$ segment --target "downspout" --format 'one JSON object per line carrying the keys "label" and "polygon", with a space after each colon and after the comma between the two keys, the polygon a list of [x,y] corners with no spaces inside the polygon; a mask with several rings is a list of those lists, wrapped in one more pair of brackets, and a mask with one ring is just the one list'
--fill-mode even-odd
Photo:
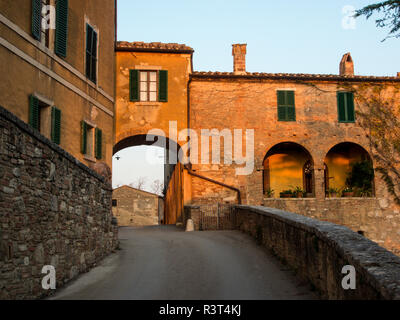
{"label": "downspout", "polygon": [[189,168],[185,166],[185,168],[189,174],[190,175],[207,181],[221,186],[228,189],[235,191],[237,193],[238,203],[240,206],[241,202],[241,196],[240,191],[239,189],[234,187],[212,179],[198,174],[194,172]]}

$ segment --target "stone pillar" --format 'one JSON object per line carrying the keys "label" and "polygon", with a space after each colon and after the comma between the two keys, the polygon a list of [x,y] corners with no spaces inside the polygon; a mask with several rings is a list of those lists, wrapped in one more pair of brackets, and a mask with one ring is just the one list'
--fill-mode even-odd
{"label": "stone pillar", "polygon": [[324,177],[325,175],[323,166],[322,168],[318,167],[315,167],[314,169],[315,185],[315,197],[318,199],[324,199],[325,197],[325,186]]}
{"label": "stone pillar", "polygon": [[245,74],[246,72],[246,62],[247,44],[233,44],[232,47],[233,47],[232,54],[234,58],[234,73],[237,74]]}

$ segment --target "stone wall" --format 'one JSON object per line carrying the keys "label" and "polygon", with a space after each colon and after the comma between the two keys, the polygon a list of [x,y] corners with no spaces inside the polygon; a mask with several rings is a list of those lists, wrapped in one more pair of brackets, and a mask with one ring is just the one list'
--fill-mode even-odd
{"label": "stone wall", "polygon": [[400,223],[400,215],[395,212],[391,214],[385,211],[389,203],[385,199],[369,198],[338,198],[316,199],[309,198],[289,199],[273,199],[267,198],[263,200],[265,207],[275,208],[303,215],[308,217],[341,225],[346,226],[355,232],[359,232],[371,240],[400,256],[400,233],[399,229]]}
{"label": "stone wall", "polygon": [[45,275],[41,273],[43,266],[51,265],[56,268],[57,289],[81,273],[87,271],[117,247],[117,230],[111,212],[111,186],[103,178],[56,145],[52,143],[12,114],[0,107],[0,281],[0,299],[35,299],[44,297],[52,293],[42,289],[41,281]]}
{"label": "stone wall", "polygon": [[[262,207],[235,206],[237,225],[238,229],[256,238],[259,244],[263,245],[293,269],[301,279],[307,281],[326,299],[400,299],[400,258],[369,240],[345,227],[274,209]],[[347,265],[354,266],[356,273],[356,290],[343,290],[342,281],[346,274],[342,274],[342,268]]]}
{"label": "stone wall", "polygon": [[113,214],[117,218],[119,226],[142,226],[159,225],[159,202],[163,202],[162,198],[155,194],[150,193],[127,186],[124,186],[113,190],[113,201],[116,201],[116,206],[113,206]]}

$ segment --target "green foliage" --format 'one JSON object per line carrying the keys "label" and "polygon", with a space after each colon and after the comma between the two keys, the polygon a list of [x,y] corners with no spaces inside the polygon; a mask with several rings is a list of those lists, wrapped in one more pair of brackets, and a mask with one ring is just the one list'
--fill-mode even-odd
{"label": "green foliage", "polygon": [[269,188],[265,190],[265,195],[270,198],[273,197],[275,191],[272,189]]}
{"label": "green foliage", "polygon": [[396,0],[391,0],[389,1],[382,1],[378,3],[372,4],[365,7],[356,11],[355,17],[365,16],[368,20],[374,13],[381,13],[384,15],[379,18],[375,20],[376,26],[379,27],[384,28],[388,27],[390,29],[389,34],[383,41],[391,37],[400,38],[400,1]]}
{"label": "green foliage", "polygon": [[374,172],[373,167],[370,161],[364,160],[366,161],[361,161],[356,163],[352,166],[352,170],[347,178],[346,183],[349,187],[354,187],[363,191],[372,190],[372,183],[374,176]]}

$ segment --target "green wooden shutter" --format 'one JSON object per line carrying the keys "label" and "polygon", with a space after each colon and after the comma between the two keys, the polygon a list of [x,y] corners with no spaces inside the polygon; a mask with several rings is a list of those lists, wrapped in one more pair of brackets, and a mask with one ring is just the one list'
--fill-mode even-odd
{"label": "green wooden shutter", "polygon": [[59,145],[60,144],[61,132],[61,110],[57,109],[56,107],[52,107],[51,114],[51,121],[52,119],[51,126],[51,140],[55,143]]}
{"label": "green wooden shutter", "polygon": [[350,92],[346,94],[347,116],[347,121],[350,122],[354,122],[355,120],[354,100],[354,94],[351,92]]}
{"label": "green wooden shutter", "polygon": [[280,121],[284,121],[286,120],[286,116],[285,97],[285,92],[283,91],[277,91],[278,109],[278,120]]}
{"label": "green wooden shutter", "polygon": [[29,117],[29,124],[35,129],[39,130],[40,118],[40,114],[39,101],[35,96],[31,95],[30,98]]}
{"label": "green wooden shutter", "polygon": [[337,93],[338,107],[338,116],[339,122],[345,122],[346,120],[346,105],[345,107],[346,101],[346,94],[343,92],[339,92]]}
{"label": "green wooden shutter", "polygon": [[67,54],[67,49],[68,27],[68,0],[57,0],[56,5],[56,21],[55,44],[55,53],[61,57],[65,58]]}
{"label": "green wooden shutter", "polygon": [[81,121],[81,152],[82,154],[86,154],[87,152],[87,125],[85,121]]}
{"label": "green wooden shutter", "polygon": [[160,70],[159,73],[159,101],[162,102],[167,102],[168,100],[168,71],[164,70]]}
{"label": "green wooden shutter", "polygon": [[277,91],[278,109],[278,120],[281,121],[295,121],[296,117],[295,110],[295,96],[294,91]]}
{"label": "green wooden shutter", "polygon": [[135,101],[139,101],[139,71],[137,70],[130,70],[130,101],[137,102]]}
{"label": "green wooden shutter", "polygon": [[97,34],[93,28],[89,25],[87,23],[86,28],[86,75],[92,82],[96,83],[97,79],[97,38],[98,38]]}
{"label": "green wooden shutter", "polygon": [[101,130],[97,128],[95,130],[95,155],[96,159],[101,159],[102,157],[102,130]]}
{"label": "green wooden shutter", "polygon": [[286,95],[287,113],[287,120],[290,121],[294,121],[296,120],[295,105],[295,95],[294,91],[286,91]]}
{"label": "green wooden shutter", "polygon": [[41,22],[42,18],[41,14],[42,6],[41,0],[32,0],[32,34],[35,39],[39,41],[41,40]]}

